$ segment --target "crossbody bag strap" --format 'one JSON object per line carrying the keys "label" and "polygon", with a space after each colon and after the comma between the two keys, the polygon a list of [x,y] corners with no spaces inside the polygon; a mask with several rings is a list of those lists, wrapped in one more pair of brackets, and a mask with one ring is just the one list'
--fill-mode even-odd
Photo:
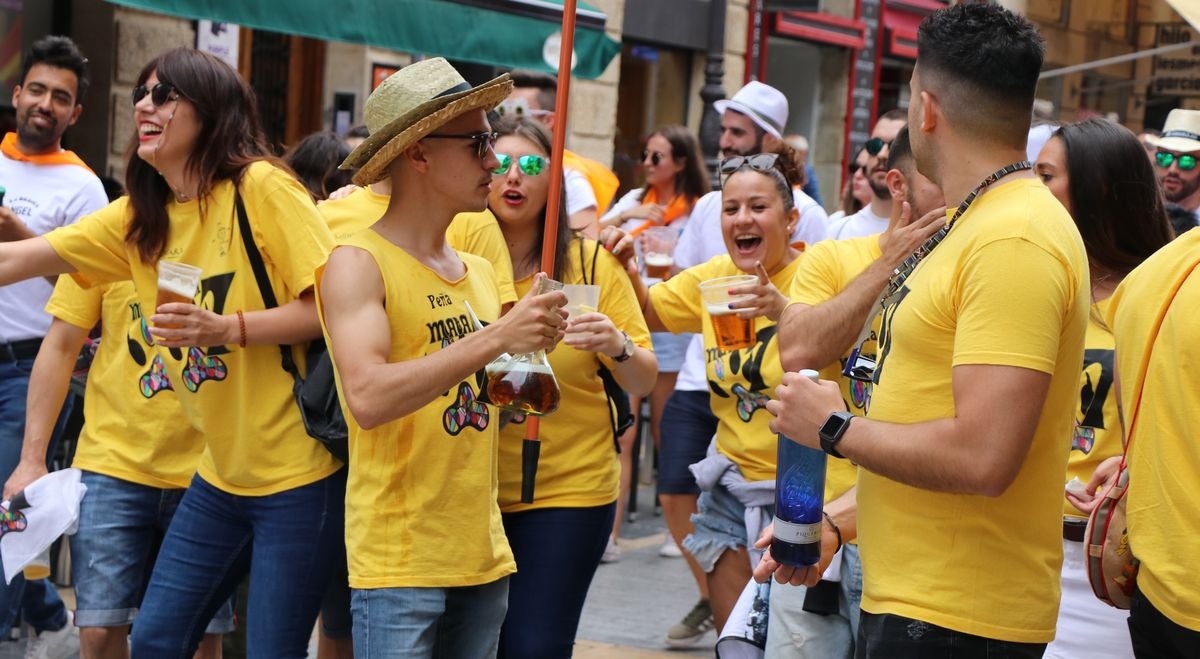
{"label": "crossbody bag strap", "polygon": [[[235,190],[235,203],[239,229],[249,262],[266,309],[277,308],[278,304],[268,277],[263,259],[252,234],[244,204],[239,191]],[[282,366],[285,371],[291,374],[297,383],[302,382],[299,372],[294,360],[290,346],[280,345]]]}

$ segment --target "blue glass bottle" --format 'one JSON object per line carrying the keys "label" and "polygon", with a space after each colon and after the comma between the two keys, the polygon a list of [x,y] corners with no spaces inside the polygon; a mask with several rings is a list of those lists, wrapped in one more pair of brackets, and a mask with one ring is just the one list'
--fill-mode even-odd
{"label": "blue glass bottle", "polygon": [[[822,528],[826,455],[823,451],[802,446],[781,434],[778,438],[774,538],[771,545],[771,555],[778,563],[793,567],[816,565],[820,558],[820,541]],[[815,382],[819,379],[816,371],[807,369],[799,372]]]}

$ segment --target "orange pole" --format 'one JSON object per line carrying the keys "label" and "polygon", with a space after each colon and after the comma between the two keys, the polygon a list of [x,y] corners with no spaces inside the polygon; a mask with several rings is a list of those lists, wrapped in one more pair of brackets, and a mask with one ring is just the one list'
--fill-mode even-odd
{"label": "orange pole", "polygon": [[[550,180],[561,183],[549,187],[545,218],[545,228],[542,249],[541,269],[549,275],[554,272],[556,239],[559,221],[566,221],[558,215],[563,187],[563,154],[565,143],[575,24],[576,0],[564,0],[560,47],[551,159]],[[522,499],[523,503],[532,503],[537,459],[540,452],[539,417],[527,416],[526,421],[526,434],[523,449],[523,476]],[[538,442],[537,446],[531,446],[529,442]]]}

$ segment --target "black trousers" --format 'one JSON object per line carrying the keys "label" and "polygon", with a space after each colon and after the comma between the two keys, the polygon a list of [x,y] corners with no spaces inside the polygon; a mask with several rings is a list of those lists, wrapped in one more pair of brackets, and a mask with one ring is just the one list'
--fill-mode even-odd
{"label": "black trousers", "polygon": [[1192,659],[1200,656],[1200,632],[1188,629],[1172,621],[1155,608],[1138,589],[1132,599],[1128,622],[1135,656],[1139,659],[1164,659],[1169,658]]}
{"label": "black trousers", "polygon": [[863,611],[861,615],[855,658],[861,659],[1041,659],[1047,644],[1025,643],[995,640],[952,630],[914,619],[888,614],[873,614]]}

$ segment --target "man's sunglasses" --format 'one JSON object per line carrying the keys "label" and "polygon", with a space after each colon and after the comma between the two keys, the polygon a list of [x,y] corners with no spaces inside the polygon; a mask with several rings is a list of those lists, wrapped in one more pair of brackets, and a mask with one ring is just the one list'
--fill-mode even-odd
{"label": "man's sunglasses", "polygon": [[735,156],[721,161],[718,170],[721,177],[722,187],[726,184],[729,177],[734,173],[743,168],[748,168],[754,171],[766,173],[776,170],[775,165],[778,159],[778,154],[772,153],[762,153],[746,156]]}
{"label": "man's sunglasses", "polygon": [[478,158],[483,159],[489,150],[494,149],[497,140],[499,136],[497,132],[481,132],[473,134],[432,134],[424,136],[428,139],[434,138],[439,139],[466,139],[475,142]]}
{"label": "man's sunglasses", "polygon": [[870,156],[877,156],[887,144],[882,138],[877,137],[873,137],[866,142],[864,146],[865,149]]}
{"label": "man's sunglasses", "polygon": [[644,150],[641,157],[641,161],[645,162],[648,158],[653,166],[658,166],[665,156],[660,152],[656,151]]}
{"label": "man's sunglasses", "polygon": [[519,170],[523,175],[532,176],[540,175],[545,170],[548,163],[547,159],[539,155],[524,155],[516,157],[507,154],[497,153],[496,156],[500,164],[497,168],[493,170],[493,174],[498,175],[503,175],[508,173],[515,159]]}
{"label": "man's sunglasses", "polygon": [[1196,168],[1197,164],[1197,159],[1195,155],[1185,154],[1178,155],[1170,152],[1160,151],[1155,154],[1156,164],[1161,168],[1166,169],[1170,167],[1173,163],[1177,163],[1179,169],[1183,171],[1190,171]]}
{"label": "man's sunglasses", "polygon": [[132,90],[132,101],[135,106],[144,98],[149,95],[154,106],[160,106],[172,100],[177,100],[180,95],[177,88],[172,84],[163,82],[159,82],[149,89],[144,85],[139,85]]}

